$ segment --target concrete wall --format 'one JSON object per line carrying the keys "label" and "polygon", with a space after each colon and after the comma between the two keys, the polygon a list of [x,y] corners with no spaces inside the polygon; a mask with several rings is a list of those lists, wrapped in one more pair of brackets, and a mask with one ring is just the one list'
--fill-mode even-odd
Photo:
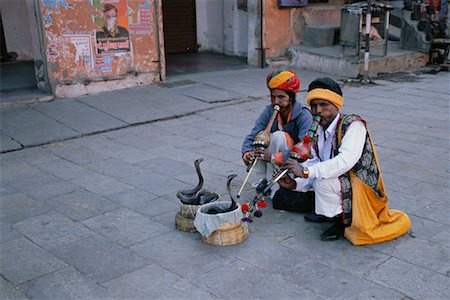
{"label": "concrete wall", "polygon": [[292,8],[278,8],[278,0],[265,0],[265,17],[264,21],[265,33],[265,47],[268,48],[266,54],[267,58],[273,58],[284,54],[288,46],[295,44],[300,44],[302,40],[302,34],[303,28],[307,25],[340,24],[340,9],[344,3],[344,0],[331,0],[327,3],[323,4],[310,4],[306,7]]}
{"label": "concrete wall", "polygon": [[[56,96],[63,97],[107,90],[124,88],[139,85],[148,84],[164,76],[164,69],[159,66],[164,64],[163,44],[161,30],[162,26],[161,1],[153,0],[94,0],[90,1],[66,0],[39,0],[43,23],[45,43],[47,56],[49,80]],[[128,31],[128,36],[114,39],[108,37],[105,41],[96,37],[96,33],[102,31],[103,23],[102,18],[103,14],[102,9],[104,3],[110,3],[118,7],[118,24]]]}
{"label": "concrete wall", "polygon": [[[6,46],[8,52],[16,52],[18,55],[17,60],[24,61],[32,60],[37,56],[39,57],[39,51],[33,51],[33,47],[32,38],[37,37],[37,31],[31,36],[30,28],[36,29],[36,27],[30,27],[30,19],[34,18],[33,11],[34,13],[33,1],[28,0],[0,0],[0,11],[2,18],[5,36]],[[29,15],[29,5],[32,10]]]}
{"label": "concrete wall", "polygon": [[197,36],[198,42],[201,46],[198,51],[212,51],[228,55],[241,56],[247,56],[248,40],[248,22],[247,11],[237,8],[237,0],[196,0]]}

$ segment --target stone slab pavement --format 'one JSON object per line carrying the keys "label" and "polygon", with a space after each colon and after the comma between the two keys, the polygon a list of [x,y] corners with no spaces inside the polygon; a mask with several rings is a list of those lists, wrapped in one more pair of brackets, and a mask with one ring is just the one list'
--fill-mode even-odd
{"label": "stone slab pavement", "polygon": [[[223,200],[229,200],[225,186],[227,175],[234,173],[238,175],[231,188],[237,192],[245,175],[245,169],[241,161],[240,146],[258,114],[268,102],[265,78],[268,70],[242,69],[177,76],[159,85],[1,109],[0,260],[0,299],[7,299],[385,299],[449,299],[450,291],[449,111],[450,93],[449,89],[450,73],[424,74],[387,78],[368,85],[348,83],[343,86],[345,103],[342,111],[359,114],[367,120],[376,145],[391,208],[405,210],[414,225],[409,233],[395,240],[375,245],[354,247],[346,240],[322,242],[318,236],[328,225],[305,223],[302,214],[265,208],[262,217],[249,225],[249,238],[241,244],[227,247],[213,246],[202,242],[199,234],[179,231],[175,227],[175,215],[181,205],[175,191],[192,187],[198,182],[192,161],[201,157],[206,189],[218,192]],[[303,81],[298,100],[304,102],[308,83],[322,74],[303,70],[296,70]],[[246,187],[241,202],[251,198],[251,187]]]}

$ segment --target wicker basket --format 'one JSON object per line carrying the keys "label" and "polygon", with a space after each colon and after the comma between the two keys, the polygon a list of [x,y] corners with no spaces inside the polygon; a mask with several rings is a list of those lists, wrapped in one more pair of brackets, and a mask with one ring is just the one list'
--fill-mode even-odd
{"label": "wicker basket", "polygon": [[189,232],[195,232],[197,231],[194,225],[194,219],[192,218],[188,218],[184,217],[179,213],[181,212],[177,212],[175,218],[175,224],[177,229],[182,231]]}
{"label": "wicker basket", "polygon": [[215,245],[226,246],[238,244],[242,242],[248,238],[249,233],[247,223],[240,221],[236,224],[232,224],[226,221],[208,237],[203,236],[201,237],[203,241],[209,244]]}
{"label": "wicker basket", "polygon": [[200,205],[195,205],[183,204],[183,202],[180,206],[180,212],[181,216],[182,216],[189,219],[195,219],[195,215]]}

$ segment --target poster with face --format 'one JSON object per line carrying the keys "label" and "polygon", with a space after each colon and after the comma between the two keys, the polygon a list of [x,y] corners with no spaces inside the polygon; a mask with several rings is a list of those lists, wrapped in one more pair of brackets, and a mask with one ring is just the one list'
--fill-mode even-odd
{"label": "poster with face", "polygon": [[103,25],[101,29],[96,32],[96,43],[97,53],[102,53],[121,52],[130,51],[130,43],[127,18],[126,11],[127,13],[126,0],[105,0],[101,2],[102,17]]}

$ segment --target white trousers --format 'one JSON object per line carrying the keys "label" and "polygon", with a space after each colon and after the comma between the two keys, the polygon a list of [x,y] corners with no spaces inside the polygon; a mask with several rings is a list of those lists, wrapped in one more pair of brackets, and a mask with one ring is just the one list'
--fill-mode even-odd
{"label": "white trousers", "polygon": [[326,179],[315,179],[313,182],[313,187],[315,194],[315,210],[316,214],[322,215],[328,217],[333,217],[337,215],[342,213],[341,194],[341,187],[340,182],[338,178],[330,178]]}
{"label": "white trousers", "polygon": [[[289,149],[287,140],[286,139],[286,133],[282,131],[276,131],[271,134],[270,141],[269,145],[267,149],[271,154],[285,150]],[[267,162],[258,160],[258,161],[255,167],[255,173],[258,179],[266,178],[268,182],[273,178],[274,166],[271,162]],[[271,193],[270,197],[273,198],[274,194],[279,188],[279,184],[275,184],[271,189]]]}

